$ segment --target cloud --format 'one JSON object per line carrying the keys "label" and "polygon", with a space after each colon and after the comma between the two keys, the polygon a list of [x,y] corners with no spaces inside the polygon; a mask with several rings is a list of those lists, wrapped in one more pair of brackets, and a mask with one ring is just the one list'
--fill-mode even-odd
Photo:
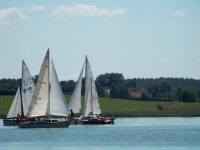
{"label": "cloud", "polygon": [[45,7],[41,5],[35,5],[33,6],[28,8],[24,8],[12,7],[4,9],[0,9],[0,25],[5,25],[9,23],[14,20],[26,20],[30,19],[30,17],[26,15],[25,14],[25,13],[32,12],[40,12],[45,10]]}
{"label": "cloud", "polygon": [[57,7],[55,11],[50,14],[56,17],[64,17],[66,15],[70,16],[87,17],[115,17],[120,16],[126,13],[126,9],[120,8],[115,9],[111,10],[104,8],[99,8],[95,5],[77,4],[78,5],[69,6],[61,5]]}
{"label": "cloud", "polygon": [[46,9],[45,6],[41,5],[34,5],[36,6],[32,6],[29,10],[29,11],[38,12],[44,11]]}
{"label": "cloud", "polygon": [[181,17],[186,16],[186,13],[180,10],[178,10],[174,12],[170,15],[177,17]]}
{"label": "cloud", "polygon": [[6,9],[1,9],[0,12],[0,24],[6,24],[10,22],[12,20],[18,19],[22,20],[26,20],[30,18],[29,17],[25,15],[24,16],[23,9],[22,9],[15,7],[11,7]]}

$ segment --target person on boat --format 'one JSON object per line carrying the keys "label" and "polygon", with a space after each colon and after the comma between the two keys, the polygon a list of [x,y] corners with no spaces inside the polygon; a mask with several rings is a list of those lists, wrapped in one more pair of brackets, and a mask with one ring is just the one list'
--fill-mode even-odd
{"label": "person on boat", "polygon": [[108,119],[105,115],[104,117],[104,122],[107,122],[108,120]]}
{"label": "person on boat", "polygon": [[18,112],[17,114],[17,122],[19,122],[20,118],[20,116]]}
{"label": "person on boat", "polygon": [[70,117],[72,120],[74,117],[74,111],[73,113],[72,109],[70,109],[71,114]]}
{"label": "person on boat", "polygon": [[35,116],[34,118],[33,116],[31,119],[31,122],[35,122],[36,120]]}

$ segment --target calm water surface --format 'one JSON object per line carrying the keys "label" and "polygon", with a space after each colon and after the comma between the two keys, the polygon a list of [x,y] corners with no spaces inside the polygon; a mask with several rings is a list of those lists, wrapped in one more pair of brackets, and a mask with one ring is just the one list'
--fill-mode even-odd
{"label": "calm water surface", "polygon": [[114,125],[99,125],[91,126],[73,125],[68,128],[62,129],[20,129],[16,127],[4,127],[2,119],[0,121],[0,150],[58,150],[103,150],[120,150],[124,149],[131,150],[186,150],[190,149],[193,150],[200,150],[200,117],[188,118],[164,118],[117,118]]}

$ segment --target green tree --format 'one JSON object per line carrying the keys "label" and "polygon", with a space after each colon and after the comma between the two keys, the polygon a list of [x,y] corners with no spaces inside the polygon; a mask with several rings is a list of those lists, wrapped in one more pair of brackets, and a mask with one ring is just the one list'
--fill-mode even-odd
{"label": "green tree", "polygon": [[147,93],[143,92],[141,94],[141,100],[148,100],[149,97],[148,97]]}
{"label": "green tree", "polygon": [[119,93],[118,91],[119,95],[119,98],[124,99],[128,99],[129,97],[128,88],[126,86],[122,85],[120,85],[119,89],[118,87]]}
{"label": "green tree", "polygon": [[182,97],[182,101],[185,102],[195,102],[196,100],[195,93],[193,89],[194,88],[187,88],[183,90]]}
{"label": "green tree", "polygon": [[125,86],[129,88],[136,88],[136,79],[135,78],[133,79],[126,79],[125,82]]}
{"label": "green tree", "polygon": [[111,88],[110,95],[111,98],[119,98],[118,90],[118,86],[117,85],[113,85]]}
{"label": "green tree", "polygon": [[182,92],[183,92],[182,88],[177,88],[175,91],[175,99],[180,100],[182,99]]}
{"label": "green tree", "polygon": [[152,97],[155,98],[170,98],[171,89],[171,85],[166,81],[163,80],[159,81],[155,84],[153,88],[151,87],[152,88],[148,87],[150,88],[147,90],[152,92]]}
{"label": "green tree", "polygon": [[156,98],[159,93],[159,89],[158,85],[155,85],[153,89],[152,96],[154,98]]}
{"label": "green tree", "polygon": [[159,92],[160,92],[163,98],[170,98],[171,86],[168,82],[163,80],[164,81],[159,81],[158,84],[159,88]]}
{"label": "green tree", "polygon": [[64,94],[72,94],[73,90],[74,90],[76,82],[75,84],[74,80],[70,80],[68,81],[61,81],[60,84]]}
{"label": "green tree", "polygon": [[105,93],[107,89],[110,89],[110,97],[115,98],[120,98],[122,96],[121,93],[125,93],[126,92],[122,90],[124,89],[120,89],[120,87],[124,82],[124,78],[122,74],[118,73],[107,73],[105,74],[99,75],[96,79],[96,80],[95,84],[96,82],[97,89],[99,96],[106,97],[104,96],[108,96],[109,95],[105,95]]}
{"label": "green tree", "polygon": [[96,78],[96,84],[103,87],[110,87],[117,84],[122,84],[124,82],[124,78],[122,74],[120,73],[108,73],[100,75]]}

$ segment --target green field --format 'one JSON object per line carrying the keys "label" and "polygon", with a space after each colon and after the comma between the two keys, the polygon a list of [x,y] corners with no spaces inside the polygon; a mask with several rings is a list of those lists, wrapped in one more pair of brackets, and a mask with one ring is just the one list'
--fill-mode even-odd
{"label": "green field", "polygon": [[[189,117],[200,116],[200,103],[192,103],[172,102],[160,102],[154,101],[146,102],[142,101],[126,100],[115,99],[107,98],[100,98],[100,106],[104,115],[119,117]],[[12,101],[14,97],[12,96],[0,96],[0,117],[5,117],[11,105]],[[163,108],[164,109],[160,110],[158,110],[157,107],[158,102]],[[68,104],[70,97],[70,96],[65,96]],[[84,102],[84,98],[82,98],[82,106]]]}

